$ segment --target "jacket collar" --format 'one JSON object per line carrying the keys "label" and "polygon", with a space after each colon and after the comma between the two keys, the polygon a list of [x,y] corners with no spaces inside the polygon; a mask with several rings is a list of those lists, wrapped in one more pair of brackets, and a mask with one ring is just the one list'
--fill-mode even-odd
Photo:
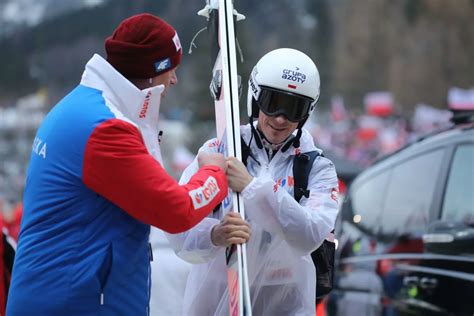
{"label": "jacket collar", "polygon": [[138,125],[156,125],[158,121],[161,95],[164,89],[164,85],[157,86],[142,90],[139,89],[110,65],[107,61],[98,54],[94,55],[85,66],[85,70],[82,76],[81,84],[93,88],[103,91],[103,95],[109,108],[112,104],[112,111],[117,110],[126,118]]}

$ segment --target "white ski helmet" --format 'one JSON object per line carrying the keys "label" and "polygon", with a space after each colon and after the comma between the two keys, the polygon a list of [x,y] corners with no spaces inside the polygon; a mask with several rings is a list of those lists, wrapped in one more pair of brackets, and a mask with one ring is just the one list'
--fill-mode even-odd
{"label": "white ski helmet", "polygon": [[319,96],[320,88],[320,79],[318,69],[309,56],[297,50],[288,48],[281,48],[272,51],[263,56],[254,67],[251,73],[249,80],[247,103],[247,108],[250,119],[258,117],[259,110],[270,116],[283,114],[291,121],[296,122],[300,122],[300,127],[302,126],[314,109]]}

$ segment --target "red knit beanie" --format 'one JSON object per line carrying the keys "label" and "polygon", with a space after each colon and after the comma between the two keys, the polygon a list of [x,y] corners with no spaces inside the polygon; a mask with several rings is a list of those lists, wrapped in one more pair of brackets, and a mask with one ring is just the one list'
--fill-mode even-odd
{"label": "red knit beanie", "polygon": [[131,79],[143,79],[152,78],[176,67],[181,62],[182,49],[178,36],[174,28],[163,20],[153,15],[145,13],[133,16],[126,19],[119,25],[112,35],[105,40],[105,48],[107,55],[107,61],[118,71],[125,77]]}

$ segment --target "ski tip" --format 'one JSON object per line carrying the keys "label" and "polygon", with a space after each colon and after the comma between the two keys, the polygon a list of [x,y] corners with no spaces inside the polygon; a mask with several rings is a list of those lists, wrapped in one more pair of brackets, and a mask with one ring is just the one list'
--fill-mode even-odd
{"label": "ski tip", "polygon": [[233,13],[236,17],[236,20],[237,22],[245,19],[246,17],[242,14],[241,14],[235,9],[234,8]]}
{"label": "ski tip", "polygon": [[202,16],[208,19],[209,19],[209,15],[210,7],[209,5],[206,5],[203,9],[199,10],[197,14],[200,16]]}

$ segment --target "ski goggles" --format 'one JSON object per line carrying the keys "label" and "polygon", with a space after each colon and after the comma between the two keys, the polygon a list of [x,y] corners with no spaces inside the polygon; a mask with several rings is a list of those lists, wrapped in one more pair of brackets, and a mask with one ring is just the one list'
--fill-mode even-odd
{"label": "ski goggles", "polygon": [[268,116],[275,116],[284,115],[289,121],[296,122],[300,122],[308,117],[311,106],[314,101],[310,98],[288,92],[285,92],[264,87],[261,88],[257,103],[261,111]]}

